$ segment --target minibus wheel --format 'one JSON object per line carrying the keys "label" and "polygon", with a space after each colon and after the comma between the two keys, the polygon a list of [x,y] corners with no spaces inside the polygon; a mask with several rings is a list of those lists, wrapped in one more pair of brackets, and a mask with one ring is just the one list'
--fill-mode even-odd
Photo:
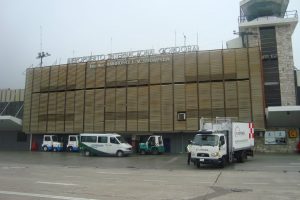
{"label": "minibus wheel", "polygon": [[119,152],[118,150],[116,154],[117,156],[118,157],[123,157],[124,154],[123,151],[119,150]]}
{"label": "minibus wheel", "polygon": [[85,149],[84,155],[87,156],[91,156],[91,155],[90,151],[86,150]]}

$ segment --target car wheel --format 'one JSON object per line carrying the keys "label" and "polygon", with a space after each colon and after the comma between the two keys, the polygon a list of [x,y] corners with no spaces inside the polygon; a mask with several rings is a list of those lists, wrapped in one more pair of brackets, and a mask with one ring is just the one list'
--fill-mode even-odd
{"label": "car wheel", "polygon": [[48,151],[48,147],[47,146],[43,146],[43,151],[46,152]]}
{"label": "car wheel", "polygon": [[119,151],[121,150],[117,151],[116,155],[118,156],[116,157],[123,157],[124,155],[123,151]]}

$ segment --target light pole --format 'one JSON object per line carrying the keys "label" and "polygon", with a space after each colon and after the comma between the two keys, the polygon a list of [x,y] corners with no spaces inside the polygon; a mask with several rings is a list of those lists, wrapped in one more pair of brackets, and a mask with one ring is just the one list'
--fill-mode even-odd
{"label": "light pole", "polygon": [[43,58],[46,57],[50,56],[52,55],[46,52],[39,52],[37,57],[35,58],[40,59],[40,67],[42,67],[43,62]]}

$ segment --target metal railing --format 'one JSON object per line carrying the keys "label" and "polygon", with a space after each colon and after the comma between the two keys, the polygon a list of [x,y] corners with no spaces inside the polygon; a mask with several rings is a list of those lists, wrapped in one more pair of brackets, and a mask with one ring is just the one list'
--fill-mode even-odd
{"label": "metal railing", "polygon": [[[279,18],[285,19],[298,18],[298,14],[297,10],[293,10],[295,11],[286,11],[284,16],[282,17],[273,16],[269,16],[259,17],[255,18],[256,16],[239,16],[238,21],[240,23],[247,23],[245,22],[256,21],[266,20],[281,19]],[[248,21],[247,18],[251,18],[249,19],[256,18],[252,20],[250,20]]]}

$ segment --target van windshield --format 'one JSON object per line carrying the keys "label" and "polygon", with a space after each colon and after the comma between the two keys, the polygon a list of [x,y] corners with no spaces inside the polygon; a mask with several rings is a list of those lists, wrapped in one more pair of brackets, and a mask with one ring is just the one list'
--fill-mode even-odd
{"label": "van windshield", "polygon": [[119,142],[122,143],[127,143],[124,139],[123,137],[119,136],[116,137]]}
{"label": "van windshield", "polygon": [[194,145],[207,146],[216,146],[218,145],[219,137],[215,135],[196,135],[194,138],[193,143]]}

